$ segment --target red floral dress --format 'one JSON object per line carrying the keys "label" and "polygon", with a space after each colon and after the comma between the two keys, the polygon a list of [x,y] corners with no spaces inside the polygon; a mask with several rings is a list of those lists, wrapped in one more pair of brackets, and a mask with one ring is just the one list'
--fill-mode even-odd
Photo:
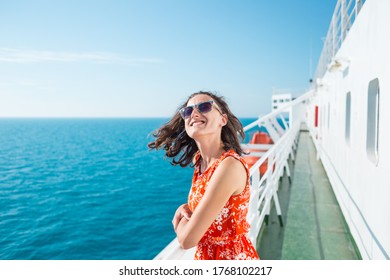
{"label": "red floral dress", "polygon": [[[225,152],[203,173],[200,172],[200,163],[195,166],[191,189],[189,194],[188,203],[190,210],[194,211],[207,189],[208,183],[214,172],[220,163],[227,157],[231,156],[237,159],[244,165],[247,172],[247,183],[244,189],[240,194],[231,196],[219,214],[198,243],[195,255],[195,260],[247,260],[260,259],[253,245],[247,236],[250,227],[246,219],[250,195],[250,181],[249,170],[244,160],[236,153],[232,150]],[[195,161],[199,160],[200,154],[196,154]]]}

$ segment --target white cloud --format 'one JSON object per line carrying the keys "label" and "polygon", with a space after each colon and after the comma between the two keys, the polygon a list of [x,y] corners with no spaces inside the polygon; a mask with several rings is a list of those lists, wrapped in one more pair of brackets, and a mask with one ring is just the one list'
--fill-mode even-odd
{"label": "white cloud", "polygon": [[119,63],[132,64],[136,65],[143,64],[159,64],[164,62],[163,60],[154,58],[134,58],[119,54],[106,52],[82,52],[78,53],[68,52],[39,51],[31,50],[23,50],[8,48],[0,48],[0,62],[15,63],[28,63],[51,62],[83,62],[106,63],[110,64]]}

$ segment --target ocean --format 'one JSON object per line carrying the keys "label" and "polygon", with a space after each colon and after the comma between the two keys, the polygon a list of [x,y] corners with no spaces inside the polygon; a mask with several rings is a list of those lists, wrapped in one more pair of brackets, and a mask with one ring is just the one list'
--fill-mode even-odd
{"label": "ocean", "polygon": [[[153,259],[175,236],[171,222],[174,213],[177,207],[186,201],[191,182],[193,169],[189,167],[172,166],[161,151],[149,151],[146,144],[153,139],[150,133],[167,121],[167,119],[0,119],[0,260],[146,260]],[[255,119],[240,119],[245,126]]]}

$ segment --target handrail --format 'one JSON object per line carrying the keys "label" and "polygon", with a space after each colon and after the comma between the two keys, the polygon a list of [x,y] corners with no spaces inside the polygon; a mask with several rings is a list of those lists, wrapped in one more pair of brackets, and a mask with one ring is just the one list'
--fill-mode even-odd
{"label": "handrail", "polygon": [[[296,123],[292,128],[288,129],[275,145],[270,149],[250,168],[250,172],[252,180],[251,189],[251,199],[247,218],[249,223],[251,224],[251,229],[249,233],[249,237],[254,244],[256,244],[257,237],[266,216],[270,215],[270,211],[272,200],[274,200],[275,207],[279,207],[279,203],[277,193],[279,183],[279,179],[283,174],[284,168],[286,165],[291,152],[298,135],[300,124]],[[259,167],[266,162],[267,160],[267,170],[263,176],[260,176],[260,172]],[[281,219],[281,213],[278,214]],[[279,208],[276,212],[280,212]]]}
{"label": "handrail", "polygon": [[[276,117],[281,114],[288,109],[293,107],[301,103],[305,100],[310,98],[313,94],[314,96],[315,90],[313,89],[309,90],[309,91],[297,98],[287,104],[268,114],[259,118],[259,119],[245,126],[244,129],[245,132],[257,126],[260,126],[271,119]],[[291,124],[291,119],[290,122]]]}
{"label": "handrail", "polygon": [[365,2],[365,0],[338,0],[336,5],[323,47],[318,64],[315,75],[313,80],[317,83],[317,79],[322,78],[326,71],[333,58],[336,54],[346,37],[354,22],[357,16]]}

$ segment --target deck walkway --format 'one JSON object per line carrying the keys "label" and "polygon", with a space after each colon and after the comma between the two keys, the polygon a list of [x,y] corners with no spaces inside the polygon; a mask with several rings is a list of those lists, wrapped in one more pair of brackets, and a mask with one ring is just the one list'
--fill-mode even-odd
{"label": "deck walkway", "polygon": [[273,206],[270,216],[268,226],[264,225],[259,235],[257,248],[261,259],[285,260],[292,259],[310,260],[323,259],[341,260],[345,259],[352,260],[361,258],[338,204],[324,169],[320,161],[316,159],[316,151],[309,132],[303,128],[300,133],[298,147],[294,164],[290,162],[292,177],[291,186],[286,176],[281,180],[278,192],[285,227],[280,226]]}

